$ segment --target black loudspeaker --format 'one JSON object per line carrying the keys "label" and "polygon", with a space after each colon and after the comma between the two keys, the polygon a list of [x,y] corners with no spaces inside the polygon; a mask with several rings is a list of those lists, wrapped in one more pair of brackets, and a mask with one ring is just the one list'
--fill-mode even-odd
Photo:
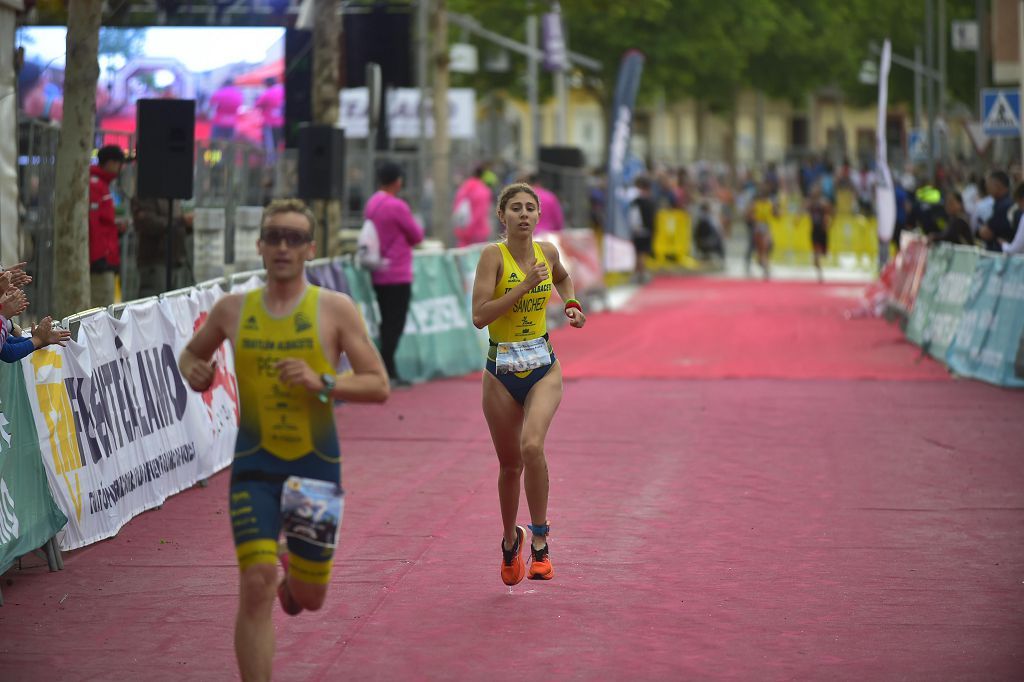
{"label": "black loudspeaker", "polygon": [[539,160],[542,165],[547,164],[554,166],[573,168],[583,168],[585,165],[585,159],[581,148],[566,146],[543,146],[539,148]]}
{"label": "black loudspeaker", "polygon": [[541,184],[552,192],[558,197],[564,213],[567,227],[587,226],[589,206],[585,170],[585,158],[581,148],[565,146],[541,146],[539,150],[539,166],[538,170]]}
{"label": "black loudspeaker", "polygon": [[411,32],[411,15],[408,7],[391,7],[379,4],[371,8],[348,4],[343,19],[343,31],[345,71],[345,87],[366,87],[365,69],[368,62],[380,64],[382,85],[386,87],[414,87],[411,47],[414,43]]}
{"label": "black loudspeaker", "polygon": [[312,121],[312,87],[313,49],[312,30],[286,29],[285,39],[285,147],[295,149],[298,145],[298,130],[301,125]]}
{"label": "black loudspeaker", "polygon": [[578,191],[577,185],[585,165],[585,160],[582,150],[576,147],[560,146],[541,146],[539,150],[539,166],[538,170],[541,183],[558,195]]}
{"label": "black loudspeaker", "polygon": [[299,163],[298,168],[298,188],[300,199],[324,199],[341,200],[344,195],[344,161],[345,139],[343,130],[332,126],[322,125],[302,125],[298,130]]}
{"label": "black loudspeaker", "polygon": [[157,99],[141,99],[136,102],[137,112],[136,126],[137,196],[143,198],[187,199],[193,196],[195,124],[195,100]]}

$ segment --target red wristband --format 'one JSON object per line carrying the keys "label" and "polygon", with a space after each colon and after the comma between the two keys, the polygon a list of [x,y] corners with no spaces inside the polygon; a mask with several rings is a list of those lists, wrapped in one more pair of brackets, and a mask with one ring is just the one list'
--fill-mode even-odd
{"label": "red wristband", "polygon": [[564,311],[567,312],[569,308],[574,308],[578,310],[582,313],[583,311],[581,306],[578,302],[574,300],[569,300],[571,301],[566,302],[564,307]]}

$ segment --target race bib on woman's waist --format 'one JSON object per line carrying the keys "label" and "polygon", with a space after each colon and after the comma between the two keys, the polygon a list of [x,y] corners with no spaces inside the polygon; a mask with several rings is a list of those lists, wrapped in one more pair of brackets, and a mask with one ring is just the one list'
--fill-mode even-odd
{"label": "race bib on woman's waist", "polygon": [[343,492],[337,484],[326,481],[290,476],[283,485],[281,501],[282,525],[286,537],[303,540],[319,546],[335,548],[343,512]]}
{"label": "race bib on woman's waist", "polygon": [[543,336],[526,341],[498,343],[495,363],[497,374],[504,374],[528,371],[551,364],[551,354],[547,340]]}

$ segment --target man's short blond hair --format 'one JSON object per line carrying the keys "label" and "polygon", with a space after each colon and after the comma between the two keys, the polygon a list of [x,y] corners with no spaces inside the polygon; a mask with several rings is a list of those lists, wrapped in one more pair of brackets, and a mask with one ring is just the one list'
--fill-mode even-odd
{"label": "man's short blond hair", "polygon": [[265,226],[268,220],[274,216],[285,213],[298,213],[304,216],[308,222],[311,236],[316,237],[317,220],[313,212],[302,200],[294,198],[287,198],[285,199],[276,199],[270,202],[264,209],[261,219],[261,227]]}

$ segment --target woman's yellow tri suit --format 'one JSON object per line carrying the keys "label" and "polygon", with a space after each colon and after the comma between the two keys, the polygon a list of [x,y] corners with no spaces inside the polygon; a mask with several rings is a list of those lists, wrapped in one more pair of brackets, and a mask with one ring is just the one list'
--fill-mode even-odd
{"label": "woman's yellow tri suit", "polygon": [[[511,309],[488,325],[490,344],[487,362],[487,370],[497,377],[517,402],[524,405],[528,392],[547,372],[556,360],[548,338],[546,327],[546,310],[553,286],[550,266],[538,242],[532,242],[536,262],[548,265],[548,276],[515,303]],[[505,243],[497,243],[502,256],[502,269],[493,293],[493,299],[500,298],[519,285],[526,279],[526,275],[516,262]],[[517,365],[506,360],[509,355],[516,356],[525,352],[528,357],[524,361],[533,368],[515,372]]]}

